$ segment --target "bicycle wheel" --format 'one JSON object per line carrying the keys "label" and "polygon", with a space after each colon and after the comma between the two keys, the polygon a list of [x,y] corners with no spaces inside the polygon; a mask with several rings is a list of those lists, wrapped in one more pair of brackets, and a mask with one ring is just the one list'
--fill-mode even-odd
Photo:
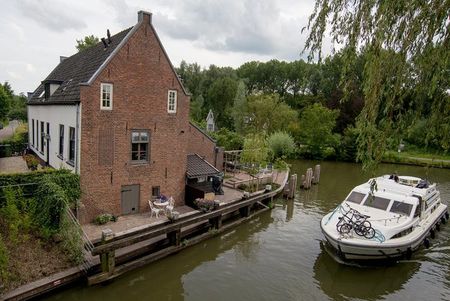
{"label": "bicycle wheel", "polygon": [[350,224],[345,223],[343,224],[338,226],[337,231],[342,234],[347,234],[351,231],[352,227]]}
{"label": "bicycle wheel", "polygon": [[370,239],[374,238],[375,234],[375,232],[374,228],[370,227],[371,228],[368,228],[364,236],[365,238]]}

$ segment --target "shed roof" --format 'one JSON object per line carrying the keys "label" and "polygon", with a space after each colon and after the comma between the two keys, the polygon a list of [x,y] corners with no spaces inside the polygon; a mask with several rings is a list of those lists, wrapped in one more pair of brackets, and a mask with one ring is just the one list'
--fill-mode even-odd
{"label": "shed roof", "polygon": [[189,154],[187,160],[187,177],[190,178],[194,178],[207,176],[211,176],[220,174],[220,171],[204,159],[197,154]]}

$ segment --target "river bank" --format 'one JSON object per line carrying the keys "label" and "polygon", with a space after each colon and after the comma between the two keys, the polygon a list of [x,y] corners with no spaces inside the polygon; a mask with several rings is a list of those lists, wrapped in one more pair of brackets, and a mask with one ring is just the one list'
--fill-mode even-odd
{"label": "river bank", "polygon": [[385,153],[382,160],[383,163],[388,163],[410,165],[440,168],[450,169],[450,161],[447,157],[443,156],[439,156],[431,154],[427,154],[427,157],[421,156],[421,154],[397,153],[399,152],[390,151]]}

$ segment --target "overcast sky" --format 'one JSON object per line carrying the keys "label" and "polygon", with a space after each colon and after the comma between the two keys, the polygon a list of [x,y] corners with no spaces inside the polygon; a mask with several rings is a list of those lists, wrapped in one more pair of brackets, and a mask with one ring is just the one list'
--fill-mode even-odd
{"label": "overcast sky", "polygon": [[272,59],[292,61],[306,56],[301,54],[306,37],[306,33],[301,34],[301,28],[306,25],[307,19],[314,7],[314,0],[276,0],[270,1],[252,0],[89,0],[59,1],[55,0],[0,0],[3,15],[0,19],[0,82],[9,81],[16,93],[33,91],[59,62],[59,56],[69,56],[76,53],[76,40],[92,34],[101,38],[106,36],[106,29],[110,29],[112,35],[137,23],[137,10],[145,10],[153,13],[153,24],[173,64],[177,67],[183,59],[189,63],[196,62],[205,68],[211,64],[236,67],[245,62],[253,60],[266,61]]}

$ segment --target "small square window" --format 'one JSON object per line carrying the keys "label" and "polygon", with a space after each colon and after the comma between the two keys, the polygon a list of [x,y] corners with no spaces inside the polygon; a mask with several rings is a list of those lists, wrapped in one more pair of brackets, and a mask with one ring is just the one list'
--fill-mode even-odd
{"label": "small square window", "polygon": [[112,84],[102,83],[101,82],[100,107],[103,110],[112,110],[113,94],[113,86]]}
{"label": "small square window", "polygon": [[175,90],[169,90],[168,93],[168,113],[176,113],[177,105],[177,91]]}

